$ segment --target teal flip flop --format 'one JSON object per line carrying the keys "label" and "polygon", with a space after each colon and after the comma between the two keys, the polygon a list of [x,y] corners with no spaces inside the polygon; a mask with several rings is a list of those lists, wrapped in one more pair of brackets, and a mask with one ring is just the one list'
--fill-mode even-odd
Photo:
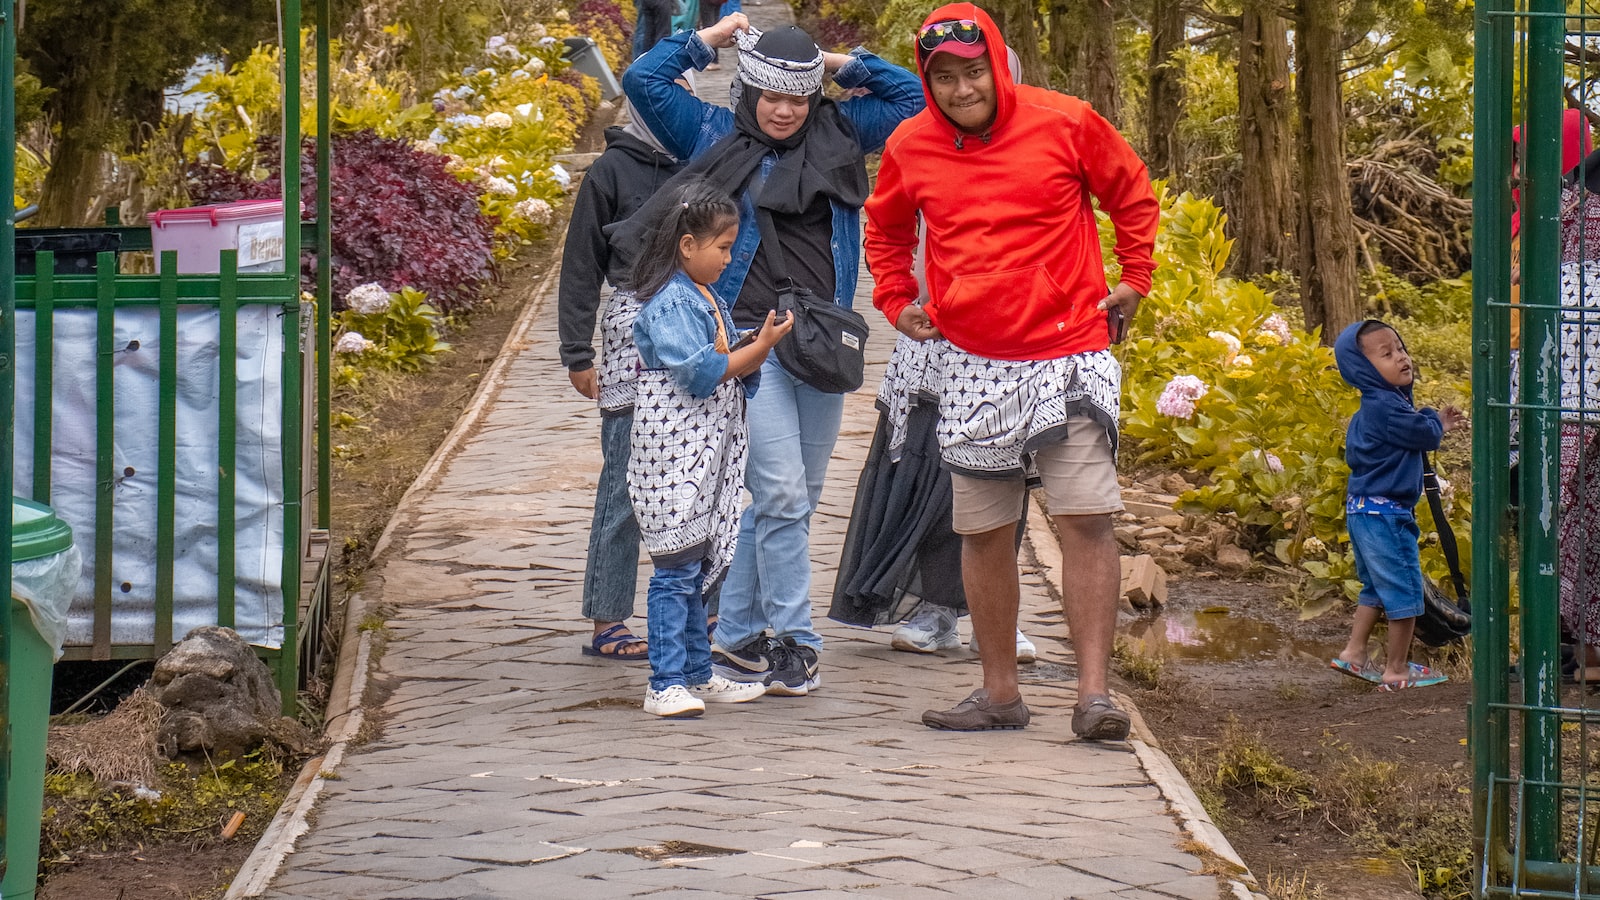
{"label": "teal flip flop", "polygon": [[1359,668],[1353,664],[1338,658],[1333,658],[1329,664],[1330,668],[1341,673],[1372,684],[1379,684],[1382,680],[1381,670],[1373,666],[1370,662],[1364,667]]}

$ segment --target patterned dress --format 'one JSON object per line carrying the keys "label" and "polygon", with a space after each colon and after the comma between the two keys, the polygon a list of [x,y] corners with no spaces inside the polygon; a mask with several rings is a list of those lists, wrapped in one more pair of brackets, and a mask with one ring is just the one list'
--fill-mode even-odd
{"label": "patterned dress", "polygon": [[[736,548],[747,449],[745,386],[739,378],[719,382],[702,398],[685,386],[684,374],[665,367],[645,368],[650,362],[641,351],[634,408],[631,454],[627,474],[629,492],[647,551],[658,568],[672,568],[700,560],[704,565],[703,593],[713,590],[725,573]],[[704,342],[726,355],[732,316],[720,302],[711,304],[696,292],[690,301],[683,292],[696,290],[682,275],[649,301],[653,303],[697,303],[706,310]]]}
{"label": "patterned dress", "polygon": [[[1559,328],[1561,405],[1559,557],[1558,570],[1561,615],[1569,631],[1591,647],[1600,648],[1600,542],[1595,536],[1600,528],[1600,195],[1585,190],[1580,182],[1565,185],[1562,197],[1561,311]],[[1523,345],[1532,348],[1534,337],[1524,327]]]}
{"label": "patterned dress", "polygon": [[633,409],[639,369],[639,359],[633,336],[633,324],[641,307],[633,291],[617,290],[613,294],[602,316],[601,325],[602,348],[599,377],[599,405],[603,416],[629,415]]}

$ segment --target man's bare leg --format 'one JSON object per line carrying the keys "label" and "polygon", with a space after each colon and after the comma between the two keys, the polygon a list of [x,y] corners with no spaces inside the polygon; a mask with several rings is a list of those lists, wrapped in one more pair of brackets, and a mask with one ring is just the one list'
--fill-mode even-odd
{"label": "man's bare leg", "polygon": [[977,636],[986,692],[992,703],[1007,703],[1019,695],[1015,640],[1018,616],[1020,588],[1016,549],[1016,524],[1012,523],[992,531],[962,536],[962,577],[974,632]]}
{"label": "man's bare leg", "polygon": [[[1111,516],[1106,514],[1076,516],[1064,515],[1052,516],[1059,532],[1062,557],[1073,573],[1072,586],[1062,597],[1063,612],[1069,627],[1078,668],[1080,707],[1082,698],[1108,694],[1107,675],[1117,621],[1117,598],[1120,585],[1120,565]],[[986,674],[990,664],[986,655],[984,659]],[[988,641],[988,633],[983,633],[979,640]],[[969,603],[973,592],[968,581]],[[973,618],[977,622],[977,612],[974,606]]]}

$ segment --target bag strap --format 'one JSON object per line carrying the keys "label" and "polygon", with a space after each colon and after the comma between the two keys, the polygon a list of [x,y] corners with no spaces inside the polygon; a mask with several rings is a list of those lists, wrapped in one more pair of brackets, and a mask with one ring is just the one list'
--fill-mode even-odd
{"label": "bag strap", "polygon": [[[774,275],[775,285],[780,295],[787,289],[793,289],[794,283],[788,272],[779,241],[775,224],[769,210],[760,207],[758,195],[755,202],[758,226],[762,238],[761,247],[766,254]],[[758,181],[752,186],[758,188],[763,180],[758,174]]]}
{"label": "bag strap", "polygon": [[1431,454],[1425,454],[1423,476],[1424,489],[1432,514],[1436,530],[1440,538],[1441,549],[1447,561],[1452,581],[1456,589],[1457,604],[1465,613],[1471,611],[1465,579],[1461,571],[1457,540],[1452,527],[1443,509],[1440,488],[1433,464]]}

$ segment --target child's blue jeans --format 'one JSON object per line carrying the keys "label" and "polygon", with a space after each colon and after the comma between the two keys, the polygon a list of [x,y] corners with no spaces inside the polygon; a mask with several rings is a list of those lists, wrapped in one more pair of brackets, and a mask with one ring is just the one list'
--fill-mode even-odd
{"label": "child's blue jeans", "polygon": [[1389,620],[1420,616],[1424,608],[1423,582],[1418,542],[1420,534],[1414,515],[1409,512],[1352,512],[1347,515],[1347,526],[1355,555],[1356,573],[1363,586],[1357,602],[1361,605],[1382,609]]}
{"label": "child's blue jeans", "polygon": [[666,568],[657,565],[649,581],[647,596],[649,655],[652,671],[649,681],[651,690],[662,690],[672,685],[699,685],[710,681],[712,672],[709,641],[706,625],[706,609],[700,588],[703,575],[702,562],[698,560],[681,566]]}

